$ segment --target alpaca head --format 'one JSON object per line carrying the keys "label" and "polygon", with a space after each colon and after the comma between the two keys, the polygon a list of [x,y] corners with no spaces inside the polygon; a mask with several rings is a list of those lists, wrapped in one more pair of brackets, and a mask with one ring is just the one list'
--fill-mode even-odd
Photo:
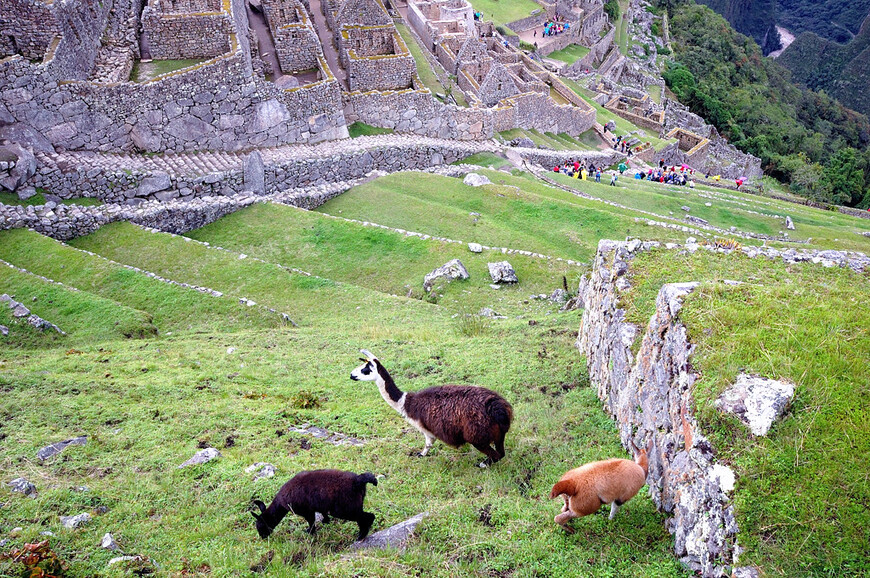
{"label": "alpaca head", "polygon": [[375,381],[378,375],[377,364],[377,359],[373,354],[366,350],[360,350],[368,358],[359,358],[364,363],[352,371],[350,375],[351,379],[357,381]]}
{"label": "alpaca head", "polygon": [[263,539],[268,538],[274,529],[274,528],[269,525],[263,518],[266,512],[266,505],[260,500],[254,500],[254,504],[261,510],[261,515],[254,512],[252,514],[256,521],[255,525],[259,535]]}

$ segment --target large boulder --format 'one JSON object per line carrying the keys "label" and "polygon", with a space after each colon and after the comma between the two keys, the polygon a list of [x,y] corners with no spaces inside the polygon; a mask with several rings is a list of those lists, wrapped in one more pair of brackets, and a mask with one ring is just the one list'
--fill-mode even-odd
{"label": "large boulder", "polygon": [[0,162],[4,168],[0,169],[0,190],[14,191],[23,185],[36,171],[36,161],[34,155],[28,150],[16,143],[12,143],[0,146]]}
{"label": "large boulder", "polygon": [[749,427],[754,436],[765,436],[775,420],[783,414],[794,393],[794,385],[788,382],[778,381],[756,375],[740,374],[734,384],[717,399],[716,405],[721,411],[733,414]]}
{"label": "large boulder", "polygon": [[423,289],[427,292],[431,292],[436,282],[443,279],[447,282],[458,279],[469,279],[469,273],[459,259],[454,259],[424,276]]}
{"label": "large boulder", "polygon": [[373,533],[364,539],[353,543],[350,547],[351,550],[370,549],[388,549],[404,550],[412,537],[416,528],[423,519],[428,516],[428,512],[423,512],[407,520],[381,531]]}
{"label": "large boulder", "polygon": [[265,195],[265,182],[264,165],[260,151],[253,151],[245,157],[243,164],[243,170],[244,186],[245,190],[249,190],[258,195]]}
{"label": "large boulder", "polygon": [[500,262],[488,263],[489,272],[493,283],[518,283],[518,278],[516,273],[508,261],[502,261]]}
{"label": "large boulder", "polygon": [[168,173],[160,171],[155,171],[154,173],[142,179],[135,193],[137,197],[147,197],[155,193],[169,189],[172,185],[171,179]]}
{"label": "large boulder", "polygon": [[463,180],[464,184],[476,187],[488,184],[491,184],[491,182],[486,176],[480,175],[476,173],[468,173]]}

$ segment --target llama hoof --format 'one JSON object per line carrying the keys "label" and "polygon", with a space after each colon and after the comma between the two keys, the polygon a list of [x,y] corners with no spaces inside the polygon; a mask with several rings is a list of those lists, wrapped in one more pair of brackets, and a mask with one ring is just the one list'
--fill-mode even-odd
{"label": "llama hoof", "polygon": [[575,532],[575,530],[565,525],[562,526],[562,527],[564,531],[568,534],[574,534]]}

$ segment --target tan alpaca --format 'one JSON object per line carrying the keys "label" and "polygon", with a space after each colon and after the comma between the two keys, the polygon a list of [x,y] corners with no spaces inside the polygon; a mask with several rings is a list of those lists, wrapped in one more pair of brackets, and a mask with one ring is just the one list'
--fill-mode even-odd
{"label": "tan alpaca", "polygon": [[648,470],[647,452],[653,446],[651,441],[647,449],[639,450],[635,447],[635,461],[616,458],[589,463],[566,472],[552,488],[550,500],[562,495],[565,503],[559,515],[555,516],[554,521],[570,533],[574,533],[573,529],[566,525],[569,520],[594,513],[604,504],[611,504],[610,520],[614,518],[620,506],[634,497],[645,483]]}

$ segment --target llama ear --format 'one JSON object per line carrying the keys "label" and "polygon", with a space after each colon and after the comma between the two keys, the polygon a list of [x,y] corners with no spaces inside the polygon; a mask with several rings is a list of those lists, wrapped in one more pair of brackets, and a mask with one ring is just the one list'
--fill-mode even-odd
{"label": "llama ear", "polygon": [[[253,504],[258,507],[261,512],[261,513],[265,513],[266,511],[265,503],[260,500],[253,500]],[[259,517],[255,514],[254,513],[255,517]]]}
{"label": "llama ear", "polygon": [[361,348],[360,352],[364,355],[370,360],[376,359],[375,355],[369,351]]}

